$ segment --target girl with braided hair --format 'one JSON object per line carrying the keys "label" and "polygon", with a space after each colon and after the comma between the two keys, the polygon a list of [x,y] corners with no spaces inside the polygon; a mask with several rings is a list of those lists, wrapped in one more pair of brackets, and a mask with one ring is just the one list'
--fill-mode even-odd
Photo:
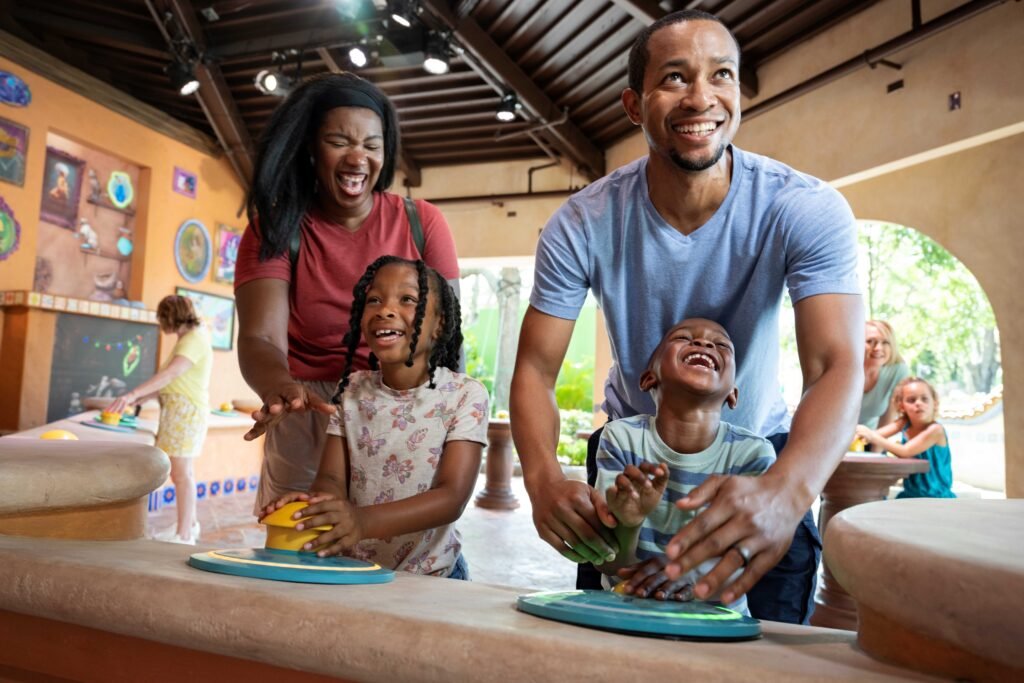
{"label": "girl with braided hair", "polygon": [[[480,382],[457,371],[462,340],[460,307],[452,289],[442,276],[423,262],[385,255],[372,263],[355,286],[349,327],[343,343],[347,351],[345,367],[332,402],[337,406],[327,429],[328,439],[310,492],[286,494],[263,509],[266,515],[294,500],[308,501],[311,505],[296,514],[297,529],[333,526],[303,548],[324,557],[340,553],[395,569],[450,578],[469,579],[455,524],[473,491],[487,434],[488,392]],[[353,370],[353,359],[361,339],[370,347],[370,370]]]}

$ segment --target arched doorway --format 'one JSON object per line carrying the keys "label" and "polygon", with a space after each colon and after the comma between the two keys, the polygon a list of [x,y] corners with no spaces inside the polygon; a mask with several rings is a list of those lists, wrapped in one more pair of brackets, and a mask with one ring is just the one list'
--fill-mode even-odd
{"label": "arched doorway", "polygon": [[[993,308],[976,278],[955,256],[925,234],[913,228],[889,222],[864,220],[858,222],[859,257],[858,262],[866,319],[886,319],[894,328],[901,352],[912,373],[931,381],[940,394],[940,420],[947,430],[953,455],[954,478],[962,495],[1005,496],[1005,447],[1002,405],[1002,371],[999,335]],[[787,298],[780,321],[783,353],[779,369],[786,403],[795,408],[803,385],[796,350],[791,305]]]}

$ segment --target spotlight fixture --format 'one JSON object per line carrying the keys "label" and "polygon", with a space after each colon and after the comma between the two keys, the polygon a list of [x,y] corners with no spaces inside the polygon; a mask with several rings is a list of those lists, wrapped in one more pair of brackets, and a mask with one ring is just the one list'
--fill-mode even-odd
{"label": "spotlight fixture", "polygon": [[510,122],[515,120],[517,113],[521,106],[515,94],[507,93],[502,98],[496,110],[495,115],[497,119],[502,122]]}
{"label": "spotlight fixture", "polygon": [[395,23],[404,28],[410,28],[414,20],[416,12],[413,3],[406,0],[393,0],[390,3],[390,17]]}
{"label": "spotlight fixture", "polygon": [[348,52],[349,59],[353,66],[360,68],[366,65],[368,61],[367,53],[361,48],[357,46],[358,47],[352,47]]}
{"label": "spotlight fixture", "polygon": [[[301,80],[302,53],[296,51],[287,53],[273,52],[272,59],[274,66],[270,69],[265,69],[258,72],[254,80],[255,87],[263,94],[284,97],[288,95],[291,91]],[[285,64],[290,56],[299,56],[294,76],[284,73]]]}
{"label": "spotlight fixture", "polygon": [[260,92],[266,95],[271,95],[283,97],[287,96],[295,84],[295,79],[285,74],[280,70],[270,70],[266,69],[259,72],[255,79],[255,85]]}
{"label": "spotlight fixture", "polygon": [[200,85],[199,81],[195,78],[192,64],[175,59],[167,68],[167,73],[171,84],[181,95],[186,96],[193,94],[199,89]]}
{"label": "spotlight fixture", "polygon": [[428,35],[423,64],[424,70],[433,75],[441,75],[447,73],[450,68],[448,58],[448,44],[445,38],[436,33],[432,32]]}

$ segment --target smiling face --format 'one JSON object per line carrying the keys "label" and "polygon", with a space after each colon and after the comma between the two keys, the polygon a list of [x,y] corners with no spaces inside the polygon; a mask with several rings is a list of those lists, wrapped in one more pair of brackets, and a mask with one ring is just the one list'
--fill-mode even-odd
{"label": "smiling face", "polygon": [[885,333],[876,326],[869,323],[865,327],[865,366],[871,366],[880,367],[889,362],[892,357],[892,352],[891,343]]}
{"label": "smiling face", "polygon": [[739,58],[737,46],[725,27],[713,21],[691,20],[668,25],[656,31],[647,44],[648,59],[643,81],[643,94],[628,88],[622,93],[622,102],[631,120],[643,128],[652,155],[661,155],[683,170],[695,172],[706,170],[721,161],[724,151],[735,135],[740,121]]}
{"label": "smiling face", "polygon": [[383,125],[379,116],[370,109],[359,107],[336,107],[327,112],[312,144],[318,183],[318,197],[322,205],[328,212],[346,216],[361,216],[370,210],[373,202],[372,192],[380,175],[384,159],[384,146]]}
{"label": "smiling face", "polygon": [[912,381],[903,385],[899,403],[900,409],[915,426],[927,425],[935,421],[935,415],[937,408],[937,400],[929,385],[920,381]]}
{"label": "smiling face", "polygon": [[[417,270],[411,266],[400,263],[385,265],[379,269],[367,291],[361,322],[364,337],[370,349],[379,360],[383,369],[391,366],[404,365],[408,359],[411,342],[415,329],[416,308],[421,297]],[[426,360],[440,331],[436,292],[431,291],[428,297],[414,359],[414,368],[421,368],[425,376],[427,366]]]}
{"label": "smiling face", "polygon": [[718,403],[727,402],[731,408],[736,405],[737,391],[735,384],[735,354],[734,347],[726,331],[718,323],[703,319],[687,319],[672,328],[661,341],[641,379],[640,387],[644,391],[656,390],[671,393],[679,389],[689,394],[710,398]]}

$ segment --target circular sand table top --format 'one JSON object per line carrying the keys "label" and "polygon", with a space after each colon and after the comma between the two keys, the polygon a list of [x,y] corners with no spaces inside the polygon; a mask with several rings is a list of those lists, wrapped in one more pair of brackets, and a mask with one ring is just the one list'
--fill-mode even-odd
{"label": "circular sand table top", "polygon": [[910,499],[876,502],[848,508],[831,519],[826,531],[825,558],[833,575],[858,603],[860,644],[869,653],[881,659],[948,676],[986,679],[1024,676],[1024,500],[958,500]]}

